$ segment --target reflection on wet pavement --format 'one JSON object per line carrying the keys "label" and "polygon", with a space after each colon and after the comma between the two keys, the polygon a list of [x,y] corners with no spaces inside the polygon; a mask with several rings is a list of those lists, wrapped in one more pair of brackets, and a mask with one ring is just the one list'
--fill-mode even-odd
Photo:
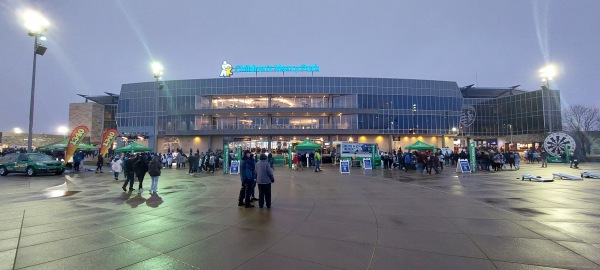
{"label": "reflection on wet pavement", "polygon": [[[68,180],[63,183],[63,184],[45,189],[42,193],[45,198],[55,198],[60,197],[71,196],[80,192],[82,191],[78,190],[69,190],[74,188],[76,186]],[[71,188],[68,187],[71,186]]]}
{"label": "reflection on wet pavement", "polygon": [[526,216],[533,217],[541,215],[548,215],[547,213],[541,212],[537,210],[528,208],[511,208],[509,209],[518,213]]}
{"label": "reflection on wet pavement", "polygon": [[80,192],[81,191],[73,191],[55,190],[48,190],[50,191],[45,191],[44,194],[46,197],[47,198],[54,198],[67,196],[71,196]]}
{"label": "reflection on wet pavement", "polygon": [[480,172],[469,175],[456,174],[451,167],[438,175],[418,174],[413,171],[352,169],[350,174],[339,174],[339,168],[324,164],[322,173],[276,169],[272,209],[238,207],[239,176],[219,173],[191,177],[183,170],[165,170],[158,184],[159,194],[149,194],[149,181],[144,184],[145,193],[122,192],[122,181],[114,181],[111,174],[84,173],[31,179],[25,184],[22,177],[4,177],[0,183],[0,244],[20,240],[11,251],[7,269],[19,269],[31,266],[40,269],[180,269],[188,266],[193,269],[283,269],[293,265],[303,269],[397,269],[399,264],[411,269],[523,269],[543,267],[600,269],[597,246],[600,242],[600,181],[592,181],[540,183],[522,181],[517,177],[523,172],[546,176],[560,167],[542,169],[524,165],[522,171]]}

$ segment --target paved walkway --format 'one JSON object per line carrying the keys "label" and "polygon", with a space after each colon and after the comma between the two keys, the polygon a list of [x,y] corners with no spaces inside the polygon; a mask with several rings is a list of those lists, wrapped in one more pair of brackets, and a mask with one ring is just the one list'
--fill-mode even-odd
{"label": "paved walkway", "polygon": [[[585,170],[600,172],[599,164],[582,164],[580,171],[561,164],[544,169],[525,164],[520,171],[458,175],[448,168],[439,176],[376,169],[372,171],[353,170],[350,175],[341,175],[334,167],[325,166],[323,172],[293,171],[277,166],[273,209],[245,209],[236,205],[239,186],[238,176],[218,173],[193,177],[180,170],[165,170],[159,182],[159,196],[123,192],[111,173],[97,174],[87,172],[75,175],[32,177],[13,175],[0,178],[0,269],[549,269],[544,267],[575,269],[600,269],[600,180],[568,181],[563,180],[547,183],[520,181],[520,173],[529,173],[550,178],[553,171],[576,175]],[[149,177],[144,186],[149,189]]]}

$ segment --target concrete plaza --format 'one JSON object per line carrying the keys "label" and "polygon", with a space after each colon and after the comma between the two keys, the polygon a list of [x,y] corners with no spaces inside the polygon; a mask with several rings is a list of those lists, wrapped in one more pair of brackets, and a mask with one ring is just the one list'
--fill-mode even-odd
{"label": "concrete plaza", "polygon": [[521,171],[483,172],[459,175],[450,167],[439,175],[419,175],[414,172],[393,171],[377,169],[370,171],[354,168],[349,175],[341,175],[337,168],[327,164],[319,174],[308,168],[303,171],[292,171],[283,167],[276,167],[272,209],[246,208],[236,206],[240,183],[238,175],[225,175],[221,172],[191,176],[184,170],[164,170],[160,178],[158,195],[149,195],[150,178],[146,176],[144,194],[121,191],[122,180],[116,182],[107,168],[104,174],[89,172],[59,176],[39,176],[11,175],[0,178],[0,269],[552,269],[600,269],[600,180],[569,181],[563,180],[547,183],[521,181],[520,173],[529,173],[550,178],[555,171],[578,176],[583,171],[600,172],[600,164],[582,164],[579,171],[562,164],[550,164],[548,168],[539,168],[539,164],[523,164]]}

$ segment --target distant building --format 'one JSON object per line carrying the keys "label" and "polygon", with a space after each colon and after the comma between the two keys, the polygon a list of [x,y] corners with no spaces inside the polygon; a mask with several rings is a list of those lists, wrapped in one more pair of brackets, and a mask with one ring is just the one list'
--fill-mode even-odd
{"label": "distant building", "polygon": [[89,132],[86,137],[89,139],[89,143],[97,145],[101,143],[103,132],[108,129],[117,128],[116,121],[116,114],[119,95],[110,93],[106,93],[107,95],[96,96],[78,95],[85,99],[85,103],[71,103],[69,106],[69,131],[80,125],[88,126]]}
{"label": "distant building", "polygon": [[[27,133],[4,132],[0,132],[2,151],[3,152],[10,148],[27,148],[28,137]],[[34,149],[43,146],[57,142],[64,139],[66,137],[63,135],[41,134],[33,134],[32,139],[32,145]]]}
{"label": "distant building", "polygon": [[516,90],[516,87],[501,88],[475,87],[471,86],[461,87],[463,99],[460,136],[474,139],[478,145],[494,144],[500,147],[511,142],[521,150],[540,147],[542,142],[548,133],[562,130],[562,122],[560,100],[560,91],[547,89],[531,91]]}
{"label": "distant building", "polygon": [[[441,147],[464,147],[467,141],[474,140],[480,145],[494,145],[501,147],[510,141],[523,143],[521,148],[539,144],[547,132],[561,130],[560,95],[558,90],[521,91],[513,87],[499,88],[459,87],[456,82],[427,80],[379,78],[325,77],[242,77],[164,81],[162,90],[157,89],[156,82],[125,83],[121,89],[117,115],[118,131],[132,138],[150,137],[149,145],[154,147],[154,118],[158,114],[158,137],[159,153],[173,148],[194,149],[221,149],[225,143],[231,147],[285,149],[289,145],[307,138],[327,148],[338,142],[355,142],[376,143],[385,151],[407,146],[418,140]],[[155,105],[158,92],[158,109]]]}

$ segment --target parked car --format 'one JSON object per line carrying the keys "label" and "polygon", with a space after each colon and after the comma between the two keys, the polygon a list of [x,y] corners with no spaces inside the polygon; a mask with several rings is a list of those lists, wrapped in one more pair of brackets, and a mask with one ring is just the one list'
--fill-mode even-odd
{"label": "parked car", "polygon": [[33,176],[37,174],[46,173],[53,173],[60,176],[65,170],[65,165],[60,161],[56,160],[50,156],[42,153],[11,153],[0,158],[0,175],[5,176],[9,173],[25,173],[29,176]]}

